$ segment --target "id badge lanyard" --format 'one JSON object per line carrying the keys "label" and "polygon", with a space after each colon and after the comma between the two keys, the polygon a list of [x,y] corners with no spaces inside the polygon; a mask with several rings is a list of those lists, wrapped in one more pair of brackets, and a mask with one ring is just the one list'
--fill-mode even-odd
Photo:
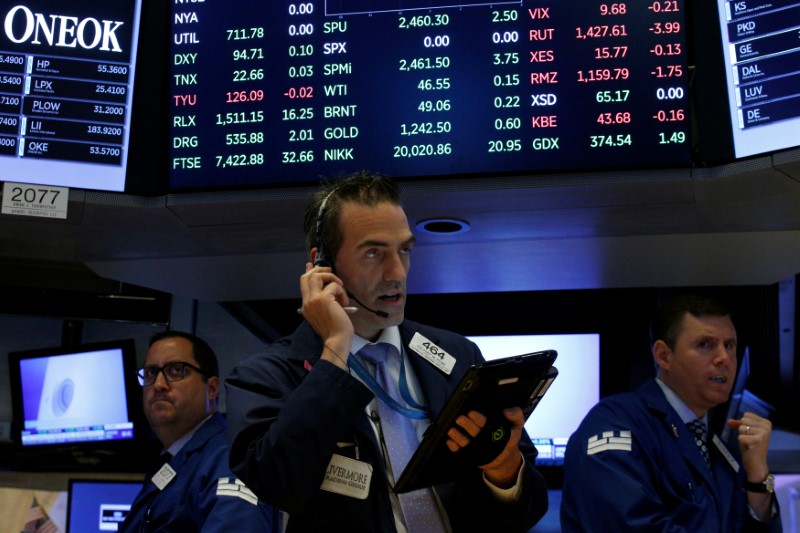
{"label": "id badge lanyard", "polygon": [[411,419],[420,420],[430,418],[430,412],[427,406],[422,405],[415,401],[411,394],[406,376],[404,363],[405,357],[401,352],[400,357],[400,373],[398,383],[398,388],[403,399],[408,406],[402,404],[390,396],[384,388],[380,385],[372,374],[367,369],[359,357],[352,353],[348,359],[348,365],[353,371],[375,395],[391,409]]}

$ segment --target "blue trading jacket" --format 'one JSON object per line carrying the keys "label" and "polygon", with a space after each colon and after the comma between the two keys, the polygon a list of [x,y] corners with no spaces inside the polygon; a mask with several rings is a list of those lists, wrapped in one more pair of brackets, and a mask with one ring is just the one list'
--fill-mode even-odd
{"label": "blue trading jacket", "polygon": [[650,380],[636,390],[607,398],[593,408],[570,439],[565,454],[565,477],[562,497],[561,524],[564,532],[634,532],[638,531],[701,532],[781,531],[780,516],[761,524],[749,515],[743,483],[746,478],[738,448],[728,447],[718,438],[709,444],[713,474],[706,464],[689,430],[669,403],[655,380]]}
{"label": "blue trading jacket", "polygon": [[124,533],[135,533],[151,531],[185,533],[196,531],[206,533],[229,531],[234,527],[242,531],[278,532],[278,513],[257,499],[231,472],[228,465],[228,450],[225,421],[219,413],[215,413],[206,423],[201,426],[188,442],[168,464],[177,472],[172,481],[161,491],[151,480],[147,478],[120,530]]}

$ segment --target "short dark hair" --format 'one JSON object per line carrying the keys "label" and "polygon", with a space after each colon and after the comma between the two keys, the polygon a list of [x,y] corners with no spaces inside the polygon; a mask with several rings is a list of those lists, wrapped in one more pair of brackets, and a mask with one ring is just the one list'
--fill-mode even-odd
{"label": "short dark hair", "polygon": [[682,293],[669,297],[656,311],[653,317],[650,330],[651,338],[651,345],[660,340],[666,343],[670,348],[674,350],[679,335],[682,322],[687,313],[695,317],[713,316],[720,317],[730,317],[731,311],[725,304],[709,296],[698,294]]}
{"label": "short dark hair", "polygon": [[190,333],[174,330],[167,330],[165,331],[156,333],[151,336],[149,342],[149,347],[161,340],[172,338],[181,338],[190,342],[192,346],[192,354],[205,375],[203,376],[204,380],[208,377],[219,377],[219,368],[217,358],[213,350],[206,341]]}
{"label": "short dark hair", "polygon": [[322,181],[322,188],[313,195],[305,208],[304,219],[304,228],[307,252],[310,252],[315,246],[318,250],[324,250],[325,259],[332,265],[343,239],[343,232],[340,226],[341,204],[351,202],[372,206],[385,202],[401,206],[401,196],[399,187],[395,182],[383,175],[366,171],[361,171],[333,181]]}

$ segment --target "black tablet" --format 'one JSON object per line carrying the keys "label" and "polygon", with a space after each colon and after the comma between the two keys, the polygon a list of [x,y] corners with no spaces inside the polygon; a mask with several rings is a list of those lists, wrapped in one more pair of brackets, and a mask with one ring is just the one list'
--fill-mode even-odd
{"label": "black tablet", "polygon": [[[454,479],[465,468],[486,464],[499,455],[508,440],[511,423],[502,415],[505,408],[518,406],[523,409],[525,420],[529,417],[559,372],[553,365],[558,353],[554,349],[537,352],[498,359],[472,366],[467,370],[443,409],[427,429],[417,449],[395,484],[395,492],[404,493]],[[471,410],[479,411],[487,417],[487,422],[480,434],[466,448],[454,453],[446,447],[447,431],[455,425],[457,417]]]}

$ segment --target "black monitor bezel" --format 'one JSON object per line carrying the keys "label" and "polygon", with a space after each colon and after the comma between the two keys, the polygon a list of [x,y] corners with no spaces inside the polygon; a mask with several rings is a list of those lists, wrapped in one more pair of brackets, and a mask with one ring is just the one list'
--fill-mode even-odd
{"label": "black monitor bezel", "polygon": [[[110,452],[126,450],[145,437],[147,425],[142,414],[141,403],[141,390],[136,377],[136,369],[137,363],[135,341],[131,338],[106,341],[57,346],[9,352],[8,356],[12,414],[11,437],[18,451],[33,452],[37,450],[49,451],[60,450],[70,450],[76,452]],[[20,363],[24,360],[46,357],[61,356],[114,349],[120,349],[122,356],[126,403],[129,419],[133,424],[133,438],[110,441],[100,441],[23,445],[21,435],[24,424],[24,411]]]}

